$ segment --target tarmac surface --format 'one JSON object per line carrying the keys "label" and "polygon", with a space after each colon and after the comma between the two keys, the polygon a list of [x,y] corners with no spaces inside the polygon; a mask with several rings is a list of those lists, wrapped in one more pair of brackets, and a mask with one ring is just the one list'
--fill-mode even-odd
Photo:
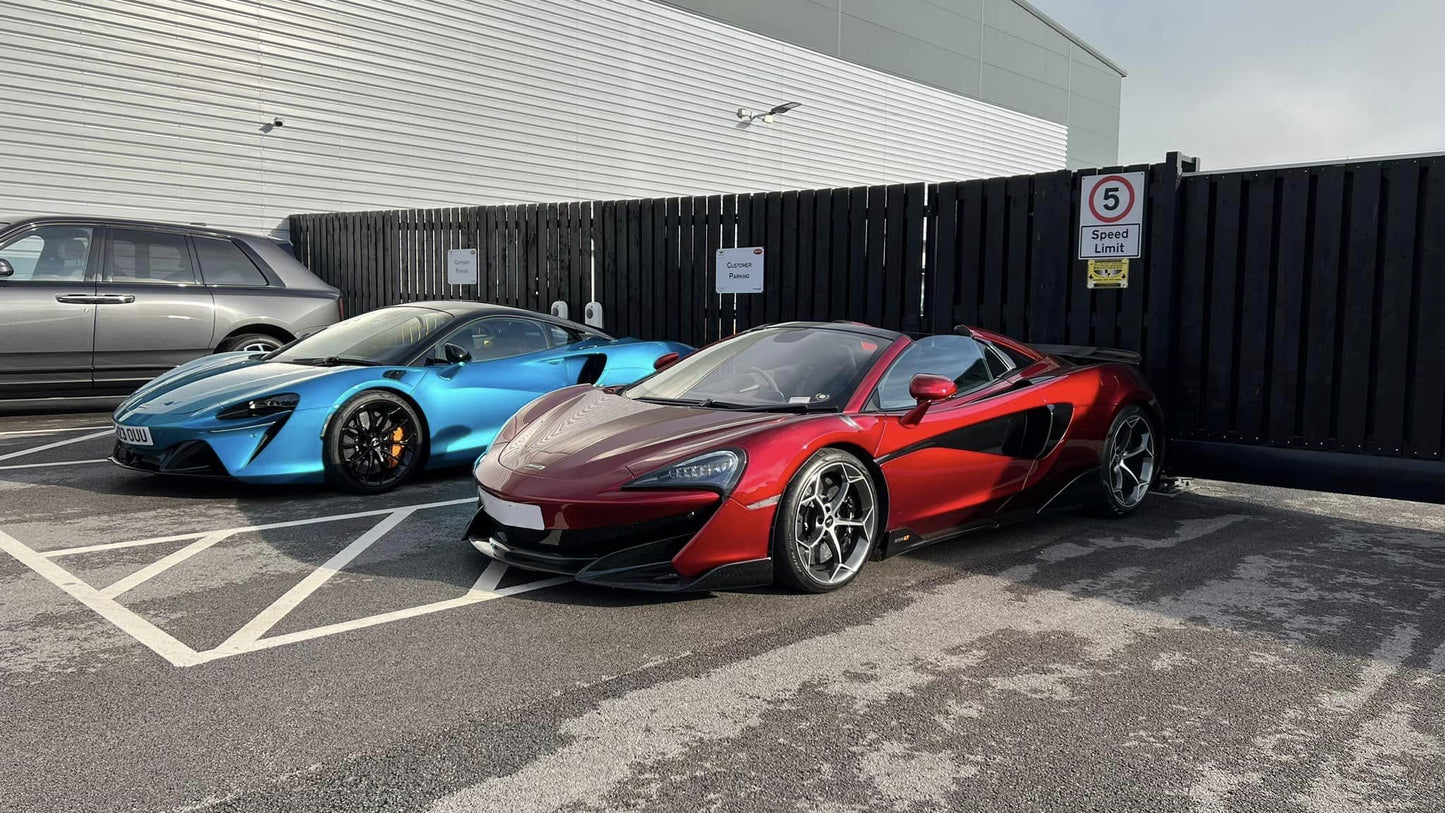
{"label": "tarmac surface", "polygon": [[107,413],[0,417],[0,811],[694,811],[1014,811],[1445,811],[1445,506],[1211,483],[1152,498],[1134,518],[1113,522],[1069,515],[981,534],[868,566],[852,586],[822,597],[769,589],[676,598],[606,590],[488,565],[460,539],[475,497],[465,471],[442,473],[380,498],[357,498],[318,488],[259,489],[233,483],[169,481],[125,472],[104,461],[111,448]]}

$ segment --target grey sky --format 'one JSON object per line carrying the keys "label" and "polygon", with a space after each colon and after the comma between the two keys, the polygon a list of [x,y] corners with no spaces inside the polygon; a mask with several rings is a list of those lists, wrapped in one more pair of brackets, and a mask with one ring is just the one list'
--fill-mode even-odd
{"label": "grey sky", "polygon": [[1124,83],[1120,154],[1123,163],[1158,161],[1171,148],[1199,156],[1209,169],[1445,150],[1445,0],[1211,0],[1033,0],[1034,4],[1129,71]]}

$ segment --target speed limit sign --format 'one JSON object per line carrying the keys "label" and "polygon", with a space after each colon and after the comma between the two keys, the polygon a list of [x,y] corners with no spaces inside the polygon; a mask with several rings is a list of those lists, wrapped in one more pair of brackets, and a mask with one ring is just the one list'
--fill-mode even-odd
{"label": "speed limit sign", "polygon": [[1129,172],[1084,177],[1080,199],[1079,222],[1080,226],[1079,259],[1110,259],[1137,258],[1141,256],[1146,172]]}

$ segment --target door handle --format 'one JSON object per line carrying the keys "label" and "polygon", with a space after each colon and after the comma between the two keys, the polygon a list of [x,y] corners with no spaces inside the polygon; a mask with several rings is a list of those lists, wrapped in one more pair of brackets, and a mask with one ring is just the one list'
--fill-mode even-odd
{"label": "door handle", "polygon": [[55,298],[58,302],[68,304],[129,304],[135,302],[135,296],[128,294],[58,294]]}

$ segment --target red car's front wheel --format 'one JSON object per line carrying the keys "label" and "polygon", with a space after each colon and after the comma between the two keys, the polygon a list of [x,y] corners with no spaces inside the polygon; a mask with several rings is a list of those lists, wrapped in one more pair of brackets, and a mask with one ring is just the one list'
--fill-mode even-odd
{"label": "red car's front wheel", "polygon": [[838,449],[824,449],[812,456],[795,475],[784,494],[774,526],[772,550],[777,578],[785,584],[807,592],[819,593],[838,589],[853,580],[869,558],[875,545],[881,523],[875,483],[866,467],[853,455]]}

